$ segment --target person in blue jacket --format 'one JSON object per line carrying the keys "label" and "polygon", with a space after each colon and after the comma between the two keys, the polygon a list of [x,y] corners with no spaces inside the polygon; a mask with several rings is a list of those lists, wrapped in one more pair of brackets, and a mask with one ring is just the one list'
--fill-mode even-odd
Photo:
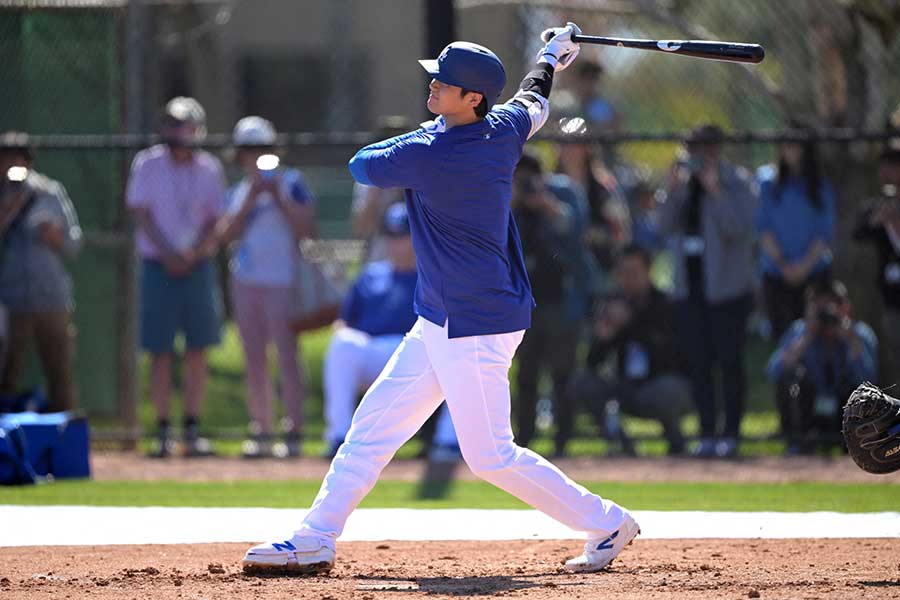
{"label": "person in blue jacket", "polygon": [[814,283],[807,291],[804,317],[795,321],[783,335],[767,366],[767,375],[775,387],[776,404],[779,410],[782,431],[786,444],[786,453],[790,455],[811,452],[816,446],[827,447],[841,442],[842,404],[860,383],[876,380],[878,364],[878,341],[872,329],[865,323],[852,317],[850,301],[846,286],[838,280]]}
{"label": "person in blue jacket", "polygon": [[588,534],[584,554],[565,563],[571,571],[595,571],[606,567],[639,532],[638,524],[624,507],[589,492],[539,455],[514,443],[510,419],[509,367],[528,326],[534,302],[510,205],[513,173],[526,141],[546,122],[554,72],[570,65],[580,49],[571,36],[581,31],[572,23],[545,31],[536,69],[528,73],[511,101],[491,107],[503,90],[507,77],[500,59],[487,48],[467,42],[451,42],[436,60],[419,61],[431,77],[427,108],[438,117],[414,131],[361,149],[350,161],[350,170],[358,183],[386,188],[404,188],[418,270],[414,307],[418,318],[383,371],[364,396],[318,494],[298,529],[290,538],[249,548],[242,562],[246,573],[324,573],[333,567],[336,541],[349,515],[377,481],[378,473],[446,398],[464,459],[474,473],[572,528]]}

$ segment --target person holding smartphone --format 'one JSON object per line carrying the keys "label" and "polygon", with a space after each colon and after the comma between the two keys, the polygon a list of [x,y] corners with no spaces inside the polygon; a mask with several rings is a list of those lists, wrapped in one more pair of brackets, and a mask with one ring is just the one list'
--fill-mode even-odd
{"label": "person holding smartphone", "polygon": [[29,343],[35,343],[46,381],[48,408],[51,412],[75,408],[76,395],[72,372],[75,328],[71,325],[74,306],[71,280],[63,261],[75,257],[81,248],[82,234],[74,207],[63,185],[32,169],[32,154],[26,134],[11,132],[0,136],[0,212],[0,303],[7,313],[8,343],[5,363],[0,362],[0,394],[16,394],[25,365]]}
{"label": "person holding smartphone", "polygon": [[[222,242],[234,244],[230,265],[233,314],[242,338],[246,361],[251,438],[244,442],[243,454],[245,458],[299,456],[305,391],[297,356],[297,335],[291,326],[295,296],[293,285],[298,261],[303,260],[297,242],[314,233],[314,197],[299,170],[281,166],[275,149],[276,131],[272,123],[258,116],[247,116],[238,121],[233,132],[235,158],[245,175],[231,190],[226,214],[218,226]],[[267,350],[271,343],[277,348],[282,396],[286,413],[284,442],[276,442],[273,438],[274,413],[273,388],[268,372]]]}

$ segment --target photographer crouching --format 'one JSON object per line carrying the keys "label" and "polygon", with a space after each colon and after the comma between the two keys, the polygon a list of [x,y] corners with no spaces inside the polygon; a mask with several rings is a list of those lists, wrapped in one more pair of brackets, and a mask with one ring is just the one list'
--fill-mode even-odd
{"label": "photographer crouching", "polygon": [[808,453],[817,446],[826,447],[839,443],[841,427],[841,406],[850,393],[865,380],[875,381],[877,372],[877,340],[871,328],[861,321],[853,321],[846,287],[839,280],[811,285],[806,294],[805,317],[794,322],[782,338],[767,367],[768,376],[776,386],[776,398],[788,454]]}
{"label": "photographer crouching", "polygon": [[32,155],[26,134],[10,132],[0,136],[0,303],[8,313],[9,341],[5,364],[0,363],[0,395],[16,395],[25,364],[29,342],[33,339],[41,362],[47,387],[48,410],[55,411],[71,409],[76,405],[72,371],[74,350],[73,301],[71,281],[62,259],[75,257],[81,246],[82,234],[74,208],[63,185],[31,169]]}

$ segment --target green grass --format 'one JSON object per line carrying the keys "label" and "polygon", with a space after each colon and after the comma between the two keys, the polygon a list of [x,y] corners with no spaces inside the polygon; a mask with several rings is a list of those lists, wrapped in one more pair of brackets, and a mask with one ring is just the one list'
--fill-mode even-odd
{"label": "green grass", "polygon": [[[245,432],[249,418],[246,410],[243,353],[236,328],[231,323],[224,328],[223,342],[209,353],[210,377],[202,424],[205,432],[215,437],[225,435],[240,436]],[[747,455],[772,455],[782,452],[781,442],[765,440],[778,432],[778,417],[774,410],[771,387],[760,374],[770,351],[769,344],[751,335],[747,352],[748,374],[748,394],[747,411],[742,426],[742,435],[758,440],[745,445],[741,452]],[[323,429],[321,368],[323,356],[330,337],[330,329],[324,329],[302,336],[300,343],[300,359],[308,376],[309,385],[306,412],[305,436],[307,454],[318,454],[322,449],[320,441]],[[576,438],[572,440],[569,450],[575,456],[603,455],[605,443],[589,416],[583,412],[576,420]],[[147,358],[142,356],[140,367],[140,423],[147,434],[154,432],[155,412],[148,398]],[[661,436],[661,428],[656,421],[626,417],[623,422],[629,433],[637,437]],[[665,444],[657,439],[638,443],[638,451],[644,455],[662,455],[665,451]],[[181,378],[180,365],[176,364],[173,400],[173,415],[179,415]],[[541,452],[550,452],[552,431],[541,431],[532,447]],[[683,427],[687,436],[696,435],[699,429],[696,415],[684,418]],[[216,449],[225,454],[238,454],[239,444],[220,441]],[[113,421],[96,418],[91,423],[97,431],[115,425]],[[419,449],[418,441],[413,441],[401,452],[400,456],[413,456]],[[270,358],[270,372],[277,379],[277,364],[273,354]],[[512,391],[515,398],[515,362],[511,374]]]}
{"label": "green grass", "polygon": [[[567,447],[568,454],[573,457],[598,457],[607,455],[608,443],[598,435],[583,435],[572,440]],[[784,451],[783,441],[764,439],[744,441],[740,448],[740,455],[748,457],[771,456],[781,456]],[[635,445],[638,455],[642,457],[660,457],[665,455],[667,446],[662,439],[638,439]],[[212,442],[216,454],[225,457],[240,457],[242,440],[238,439],[216,439]],[[423,440],[419,437],[415,437],[398,450],[396,457],[400,459],[409,459],[418,457],[424,448]],[[636,420],[629,424],[629,432],[644,435],[659,435],[656,424],[649,421]],[[550,438],[544,436],[536,439],[529,447],[543,456],[551,456],[555,446]],[[325,449],[325,444],[319,439],[308,439],[303,442],[303,451],[306,456],[321,456]],[[142,441],[139,447],[140,453],[146,453],[154,449],[154,441],[149,438]],[[690,430],[691,424],[697,421],[693,419],[686,419],[686,430]],[[591,425],[585,424],[584,431],[591,431]],[[755,417],[749,416],[748,421],[755,422]],[[831,455],[837,454],[839,450],[833,449]],[[102,450],[102,443],[97,446]]]}
{"label": "green grass", "polygon": [[[774,484],[726,483],[670,483],[597,482],[586,484],[592,490],[636,510],[678,510],[803,512],[814,511],[865,512],[897,511],[900,486],[893,485],[806,483]],[[319,481],[267,482],[123,482],[61,481],[56,483],[28,487],[0,488],[0,504],[45,505],[240,507],[245,506],[292,508],[305,508],[310,504],[318,489]],[[362,506],[372,508],[455,508],[522,509],[525,505],[499,489],[480,481],[457,481],[450,484],[446,494],[437,499],[421,499],[435,496],[434,490],[422,490],[417,483],[381,481],[364,501]]]}

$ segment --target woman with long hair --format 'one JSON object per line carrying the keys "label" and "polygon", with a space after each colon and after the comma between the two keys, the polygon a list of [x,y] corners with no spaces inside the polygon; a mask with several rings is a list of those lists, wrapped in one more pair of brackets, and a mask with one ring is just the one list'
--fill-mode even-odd
{"label": "woman with long hair", "polygon": [[779,144],[777,164],[761,166],[757,173],[760,195],[757,229],[760,240],[764,303],[774,339],[779,339],[793,321],[804,316],[804,292],[810,283],[830,277],[831,253],[834,225],[834,196],[831,186],[822,173],[815,141],[807,139],[801,142],[790,141]]}

